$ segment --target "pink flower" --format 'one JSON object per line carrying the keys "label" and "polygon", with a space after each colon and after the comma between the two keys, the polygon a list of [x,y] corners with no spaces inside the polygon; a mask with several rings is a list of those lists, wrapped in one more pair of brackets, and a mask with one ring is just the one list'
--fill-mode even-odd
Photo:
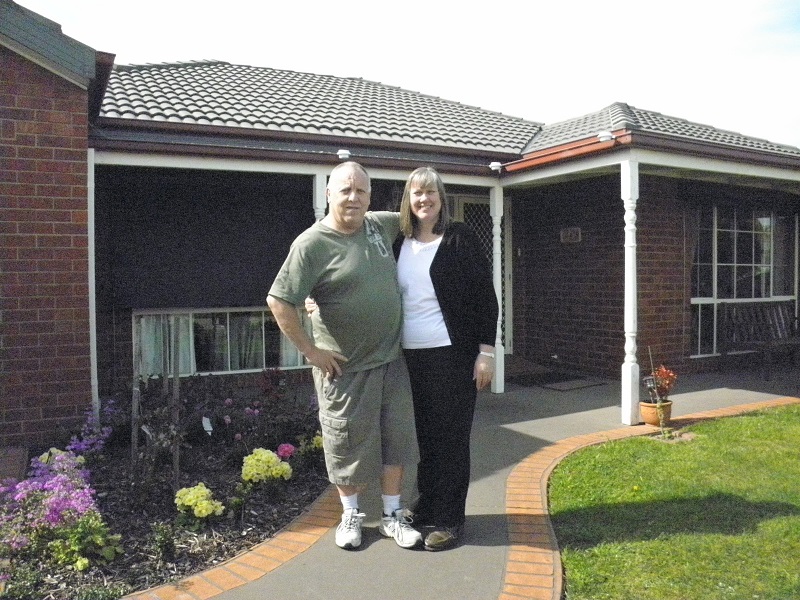
{"label": "pink flower", "polygon": [[230,425],[231,421],[231,417],[229,415],[225,415],[223,418],[223,420],[226,425]]}
{"label": "pink flower", "polygon": [[241,441],[242,437],[241,433],[236,433],[234,437],[235,440],[237,441]]}
{"label": "pink flower", "polygon": [[276,452],[279,457],[284,460],[291,458],[297,449],[291,444],[287,443],[284,443],[279,445]]}
{"label": "pink flower", "polygon": [[228,398],[224,400],[224,405],[228,407],[232,405],[233,404],[233,400],[230,398]]}

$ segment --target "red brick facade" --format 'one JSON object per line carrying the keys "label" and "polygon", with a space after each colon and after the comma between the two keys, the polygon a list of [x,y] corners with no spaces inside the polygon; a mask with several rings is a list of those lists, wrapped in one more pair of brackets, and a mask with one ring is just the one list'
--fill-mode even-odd
{"label": "red brick facade", "polygon": [[[620,194],[619,176],[610,176],[540,188],[513,199],[515,352],[540,363],[580,372],[618,376],[624,357],[624,209]],[[654,360],[685,371],[690,341],[689,317],[691,253],[687,251],[683,204],[670,180],[642,177],[637,213],[638,307],[638,359],[643,368],[648,364],[647,347],[652,347]],[[580,242],[562,242],[560,232],[567,228],[580,228]]]}
{"label": "red brick facade", "polygon": [[89,295],[88,291],[87,164],[88,119],[87,91],[0,46],[0,90],[2,151],[0,174],[0,218],[4,240],[0,268],[3,274],[1,347],[3,376],[0,403],[0,445],[51,443],[53,438],[80,423],[91,402]]}
{"label": "red brick facade", "polygon": [[710,360],[688,360],[691,353],[691,272],[693,252],[691,245],[690,210],[680,193],[681,181],[676,179],[642,177],[637,213],[638,315],[638,357],[642,373],[650,371],[649,349],[652,353],[654,367],[663,362],[671,368],[684,373],[709,367]]}

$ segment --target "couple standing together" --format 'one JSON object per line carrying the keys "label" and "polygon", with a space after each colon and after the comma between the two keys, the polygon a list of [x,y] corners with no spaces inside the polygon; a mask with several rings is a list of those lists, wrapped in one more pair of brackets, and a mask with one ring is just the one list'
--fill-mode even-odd
{"label": "couple standing together", "polygon": [[[407,180],[399,212],[368,212],[371,188],[369,175],[359,163],[345,162],[332,169],[327,188],[328,214],[297,237],[266,298],[279,327],[313,366],[327,471],[330,481],[336,485],[344,509],[336,533],[336,545],[349,550],[360,547],[363,515],[359,510],[358,495],[368,481],[380,478],[383,512],[378,532],[405,548],[423,547],[434,552],[456,546],[462,537],[470,472],[470,435],[477,392],[490,383],[494,372],[494,347],[498,306],[488,263],[477,238],[466,225],[451,221],[442,179],[435,170],[425,167],[415,170]],[[418,463],[418,498],[413,513],[400,505],[404,465]],[[316,303],[311,312],[313,339],[304,330],[298,311],[309,297]]]}

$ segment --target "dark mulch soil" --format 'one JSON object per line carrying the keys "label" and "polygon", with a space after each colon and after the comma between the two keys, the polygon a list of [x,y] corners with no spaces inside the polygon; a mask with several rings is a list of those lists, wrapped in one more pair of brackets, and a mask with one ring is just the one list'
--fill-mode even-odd
{"label": "dark mulch soil", "polygon": [[[308,461],[291,460],[294,476],[272,488],[255,490],[238,514],[218,517],[206,527],[197,531],[190,531],[176,526],[176,509],[173,490],[171,462],[167,456],[153,471],[152,476],[132,471],[126,452],[121,447],[91,465],[92,483],[97,492],[97,504],[112,533],[121,534],[124,553],[110,564],[92,567],[82,573],[45,564],[30,564],[31,580],[40,580],[28,588],[36,591],[7,597],[49,600],[107,600],[186,577],[218,564],[271,537],[307,508],[328,486],[321,454]],[[241,457],[235,459],[209,445],[188,449],[183,457],[180,487],[192,486],[201,481],[214,492],[214,498],[225,502],[241,480]]]}

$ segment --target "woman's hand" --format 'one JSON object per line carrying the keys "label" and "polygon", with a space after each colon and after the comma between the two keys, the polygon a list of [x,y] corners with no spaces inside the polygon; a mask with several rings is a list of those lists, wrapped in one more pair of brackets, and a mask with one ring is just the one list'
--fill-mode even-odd
{"label": "woman's hand", "polygon": [[475,360],[473,375],[473,379],[475,380],[477,390],[479,391],[489,385],[493,377],[495,370],[495,362],[493,357],[487,356],[484,354],[478,354]]}
{"label": "woman's hand", "polygon": [[314,311],[318,310],[318,306],[312,297],[307,297],[304,304],[307,315],[310,317]]}

